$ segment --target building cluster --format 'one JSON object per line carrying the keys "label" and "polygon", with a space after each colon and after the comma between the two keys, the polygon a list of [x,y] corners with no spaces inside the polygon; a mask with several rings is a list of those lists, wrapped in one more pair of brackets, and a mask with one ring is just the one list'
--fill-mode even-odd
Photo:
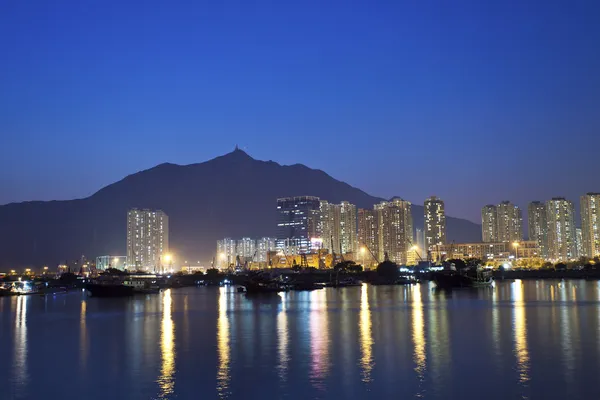
{"label": "building cluster", "polygon": [[[576,214],[573,202],[561,197],[553,198],[545,202],[533,201],[528,206],[528,222],[529,240],[537,245],[538,251],[537,257],[553,261],[566,261],[575,259],[579,257],[594,257],[600,255],[600,193],[588,193],[580,198],[581,212],[581,228],[576,227]],[[482,210],[482,237],[484,243],[513,243],[519,250],[514,251],[515,257],[519,251],[532,247],[528,244],[523,244],[522,211],[507,200],[497,205],[486,205]]]}
{"label": "building cluster", "polygon": [[127,214],[127,235],[126,256],[112,255],[105,255],[96,258],[96,269],[103,270],[110,268],[136,270],[143,270],[157,272],[165,272],[173,269],[173,261],[169,251],[169,218],[162,210],[139,209],[135,208],[129,210]]}
{"label": "building cluster", "polygon": [[530,203],[528,208],[529,232],[530,239],[538,241],[543,257],[555,261],[564,261],[581,257],[595,257],[600,255],[600,193],[588,193],[580,197],[581,228],[577,228],[575,223],[576,217],[574,203],[564,198],[558,197],[543,203],[538,201]]}
{"label": "building cluster", "polygon": [[276,250],[276,238],[264,237],[257,240],[246,237],[238,240],[227,238],[217,241],[217,252],[212,264],[219,268],[225,268],[232,265],[241,266],[246,266],[249,264],[255,264],[260,267],[265,267],[268,261],[269,253]]}
{"label": "building cluster", "polygon": [[[400,265],[413,265],[425,259],[436,261],[452,258],[477,258],[502,262],[517,258],[540,258],[552,261],[568,261],[582,256],[591,257],[600,256],[600,193],[589,193],[581,197],[581,228],[576,228],[574,203],[564,198],[554,198],[545,202],[534,201],[527,206],[529,240],[524,240],[522,210],[508,201],[482,207],[482,242],[468,243],[448,243],[446,235],[445,203],[434,195],[424,201],[424,227],[413,232],[412,206],[410,202],[397,198],[374,205],[372,209],[361,209],[346,201],[335,204],[313,196],[286,197],[277,200],[277,218],[276,237],[251,238],[245,237],[238,240],[227,238],[218,241],[214,265],[220,268],[252,264],[260,268],[301,264],[319,267],[329,267],[340,261],[353,260],[369,267],[387,259]],[[96,263],[98,269],[119,268],[164,272],[172,269],[172,259],[169,253],[169,218],[161,210],[131,209],[127,215],[127,256],[98,256]]]}

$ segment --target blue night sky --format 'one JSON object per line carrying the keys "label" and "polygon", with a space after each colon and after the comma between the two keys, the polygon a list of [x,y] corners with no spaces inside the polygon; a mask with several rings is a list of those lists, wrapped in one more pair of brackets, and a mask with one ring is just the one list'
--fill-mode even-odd
{"label": "blue night sky", "polygon": [[302,163],[321,170],[377,196],[399,195],[418,204],[433,193],[446,200],[447,213],[479,222],[481,206],[507,199],[525,207],[528,201],[563,195],[575,201],[586,191],[600,191],[600,1],[492,1],[470,0],[448,1],[261,1],[3,0],[0,11],[0,202],[81,198],[131,173],[165,162],[184,164],[204,161],[232,150],[236,144],[258,159],[273,160],[283,164]]}

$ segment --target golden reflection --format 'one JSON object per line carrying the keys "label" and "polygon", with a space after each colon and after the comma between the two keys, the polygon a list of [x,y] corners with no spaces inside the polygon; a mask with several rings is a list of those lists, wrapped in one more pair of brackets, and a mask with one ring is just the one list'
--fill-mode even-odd
{"label": "golden reflection", "polygon": [[368,285],[364,282],[361,289],[360,316],[359,326],[360,340],[360,345],[362,356],[360,364],[362,368],[362,380],[367,383],[372,381],[371,374],[373,367],[372,344],[373,346],[371,314],[368,299]]}
{"label": "golden reflection", "polygon": [[229,322],[227,314],[227,300],[226,287],[220,287],[219,290],[218,311],[217,328],[217,338],[218,360],[219,362],[217,376],[217,390],[220,398],[225,398],[228,396],[228,392],[230,377],[229,365],[230,363]]}
{"label": "golden reflection", "polygon": [[80,363],[82,367],[86,366],[88,354],[88,347],[87,330],[86,323],[87,307],[87,303],[86,299],[81,301],[80,318]]}
{"label": "golden reflection", "polygon": [[289,359],[288,351],[289,341],[289,337],[287,315],[287,305],[285,296],[282,296],[282,300],[281,309],[277,317],[278,348],[279,363],[278,368],[280,377],[282,381],[286,381],[286,375]]}
{"label": "golden reflection", "polygon": [[574,365],[575,361],[573,350],[573,334],[571,331],[571,325],[569,320],[570,314],[575,315],[577,312],[577,307],[570,307],[569,302],[567,288],[567,284],[563,283],[559,291],[560,305],[560,331],[562,354],[567,368],[565,370],[565,375],[570,381],[572,378],[572,373],[575,367]]}
{"label": "golden reflection", "polygon": [[163,294],[162,303],[162,310],[163,312],[161,324],[161,357],[162,359],[161,374],[158,380],[158,383],[161,390],[160,398],[168,398],[173,394],[175,382],[174,378],[175,364],[175,346],[174,342],[175,328],[172,318],[172,304],[171,289],[167,289]]}
{"label": "golden reflection", "polygon": [[327,377],[329,365],[329,348],[328,337],[329,333],[326,306],[326,296],[327,292],[324,290],[310,292],[310,300],[311,310],[309,318],[311,343],[311,352],[312,364],[311,379],[321,381]]}
{"label": "golden reflection", "polygon": [[[412,306],[413,310],[412,317],[412,336],[414,347],[414,354],[413,359],[416,365],[415,369],[418,378],[421,383],[424,381],[426,368],[426,342],[424,328],[423,305],[421,295],[421,285],[413,285],[412,290]],[[423,397],[422,392],[416,396],[419,397]]]}
{"label": "golden reflection", "polygon": [[27,362],[28,349],[27,332],[27,303],[29,296],[17,296],[16,305],[14,347],[14,367],[16,384],[20,387],[25,387],[28,379]]}
{"label": "golden reflection", "polygon": [[513,320],[517,364],[517,368],[519,372],[519,380],[521,384],[525,384],[530,380],[529,373],[530,361],[527,340],[526,313],[524,298],[524,286],[521,280],[517,280],[512,284],[514,307],[514,322]]}

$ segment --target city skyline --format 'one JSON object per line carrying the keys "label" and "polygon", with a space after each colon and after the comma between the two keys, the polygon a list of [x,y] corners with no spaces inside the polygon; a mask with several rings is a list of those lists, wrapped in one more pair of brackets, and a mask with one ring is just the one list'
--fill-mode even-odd
{"label": "city skyline", "polygon": [[[6,83],[0,101],[5,117],[0,119],[0,146],[8,150],[0,162],[0,169],[12,172],[0,175],[0,204],[16,201],[73,199],[84,197],[129,174],[166,162],[188,164],[203,161],[239,145],[258,158],[290,165],[301,162],[387,200],[397,195],[416,204],[434,193],[446,201],[448,214],[478,222],[478,208],[507,198],[524,210],[531,200],[563,196],[576,202],[581,193],[596,190],[594,160],[599,141],[596,110],[600,108],[600,56],[597,51],[597,4],[568,7],[466,1],[454,7],[419,3],[354,4],[343,8],[336,4],[304,4],[274,4],[259,1],[246,13],[233,13],[223,4],[172,4],[167,14],[152,0],[141,16],[137,2],[124,0],[114,7],[98,8],[70,0],[37,6],[15,3],[0,15],[0,34],[14,39],[6,43],[7,58],[0,69]],[[333,163],[332,148],[350,160],[368,157],[377,162]],[[395,174],[399,147],[405,164],[416,166],[410,174]],[[273,149],[282,135],[303,138],[292,145]],[[432,145],[441,150],[433,162],[425,161],[423,155]],[[557,154],[578,154],[562,163],[549,161]],[[494,182],[484,190],[473,190],[475,182]],[[470,155],[457,163],[448,159],[448,154]],[[109,157],[90,157],[90,150]],[[65,24],[57,14],[74,23]]]}

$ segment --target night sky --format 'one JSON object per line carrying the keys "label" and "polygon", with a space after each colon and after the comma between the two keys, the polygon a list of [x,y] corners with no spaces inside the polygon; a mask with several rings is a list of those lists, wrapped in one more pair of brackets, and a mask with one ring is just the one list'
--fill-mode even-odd
{"label": "night sky", "polygon": [[433,193],[445,199],[448,214],[479,222],[481,206],[507,199],[525,207],[530,200],[546,200],[553,196],[565,196],[577,202],[582,193],[600,190],[600,2],[596,0],[432,1],[263,1],[3,0],[0,13],[0,204],[28,200],[70,199],[84,197],[129,174],[165,162],[184,164],[201,162],[233,150],[236,143],[254,157],[286,164],[303,163],[383,198],[398,195],[418,204]]}

